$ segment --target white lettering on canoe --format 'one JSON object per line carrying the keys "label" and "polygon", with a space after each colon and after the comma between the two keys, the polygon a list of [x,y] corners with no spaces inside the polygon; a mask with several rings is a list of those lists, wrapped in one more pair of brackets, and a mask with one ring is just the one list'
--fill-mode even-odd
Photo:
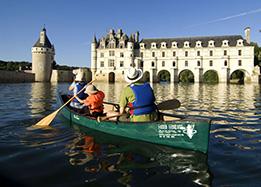
{"label": "white lettering on canoe", "polygon": [[158,126],[158,130],[159,138],[169,138],[184,137],[185,135],[190,139],[194,138],[193,137],[197,132],[197,130],[195,128],[195,124],[191,123],[187,123],[183,124],[162,124]]}
{"label": "white lettering on canoe", "polygon": [[78,120],[80,119],[79,116],[74,114],[73,117]]}

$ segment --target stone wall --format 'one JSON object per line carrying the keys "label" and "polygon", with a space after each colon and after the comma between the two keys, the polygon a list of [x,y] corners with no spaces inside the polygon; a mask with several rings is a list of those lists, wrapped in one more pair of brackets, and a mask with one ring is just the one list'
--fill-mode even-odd
{"label": "stone wall", "polygon": [[35,78],[35,74],[31,73],[24,72],[12,71],[0,70],[0,83],[19,83],[30,82],[34,82]]}
{"label": "stone wall", "polygon": [[74,76],[72,72],[73,71],[59,70],[52,70],[51,81],[52,82],[71,82],[73,80],[73,76]]}

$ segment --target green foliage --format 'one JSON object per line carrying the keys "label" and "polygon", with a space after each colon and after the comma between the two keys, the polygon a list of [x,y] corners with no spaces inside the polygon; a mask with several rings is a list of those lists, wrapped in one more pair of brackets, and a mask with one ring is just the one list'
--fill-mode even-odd
{"label": "green foliage", "polygon": [[31,68],[31,63],[29,62],[23,61],[19,62],[15,61],[4,61],[0,60],[0,70],[16,71],[21,70],[30,70]]}
{"label": "green foliage", "polygon": [[181,72],[179,78],[179,82],[186,83],[193,83],[194,81],[194,76],[192,72],[188,70],[185,70]]}
{"label": "green foliage", "polygon": [[251,42],[251,45],[254,46],[254,65],[258,65],[261,66],[261,49],[258,45],[257,43]]}
{"label": "green foliage", "polygon": [[218,83],[218,74],[214,71],[210,71],[212,70],[208,71],[204,74],[203,78],[203,82],[206,83]]}
{"label": "green foliage", "polygon": [[[30,62],[22,61],[21,62],[17,61],[4,61],[0,60],[0,70],[16,71],[21,70],[31,70],[32,68],[32,64]],[[76,67],[72,66],[72,67],[64,65],[60,65],[56,64],[56,61],[54,61],[52,65],[53,69],[62,70],[70,70],[77,69],[80,67]]]}

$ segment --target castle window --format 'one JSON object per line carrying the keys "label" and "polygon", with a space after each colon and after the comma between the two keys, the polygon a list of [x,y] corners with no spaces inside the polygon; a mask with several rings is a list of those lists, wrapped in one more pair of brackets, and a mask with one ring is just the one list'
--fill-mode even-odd
{"label": "castle window", "polygon": [[155,52],[152,52],[152,57],[155,57]]}
{"label": "castle window", "polygon": [[196,43],[196,47],[201,47],[202,45],[201,41],[197,41]]}
{"label": "castle window", "polygon": [[238,50],[238,55],[241,56],[242,54],[242,50]]}
{"label": "castle window", "polygon": [[176,51],[173,51],[173,57],[177,56],[176,55]]}
{"label": "castle window", "polygon": [[188,54],[188,51],[185,51],[185,55],[187,58]]}
{"label": "castle window", "polygon": [[214,47],[214,41],[212,40],[211,39],[208,43],[209,48],[210,47]]}
{"label": "castle window", "polygon": [[114,60],[113,59],[109,59],[109,67],[114,67]]}
{"label": "castle window", "polygon": [[188,48],[190,44],[188,43],[190,42],[186,41],[184,43],[184,47]]}
{"label": "castle window", "polygon": [[115,52],[113,51],[109,51],[109,56],[114,56],[115,54]]}
{"label": "castle window", "polygon": [[222,46],[225,47],[227,47],[229,42],[227,41],[229,40],[223,40],[222,42]]}
{"label": "castle window", "polygon": [[124,74],[124,71],[122,71],[122,74]]}
{"label": "castle window", "polygon": [[102,72],[102,70],[100,70],[100,75]]}
{"label": "castle window", "polygon": [[227,66],[227,60],[224,61],[224,66]]}
{"label": "castle window", "polygon": [[156,48],[157,47],[156,43],[153,43],[151,44],[152,48]]}
{"label": "castle window", "polygon": [[177,47],[177,42],[172,42],[172,47],[175,48]]}
{"label": "castle window", "polygon": [[197,61],[197,66],[200,66],[200,61]]}
{"label": "castle window", "polygon": [[238,66],[242,66],[242,61],[240,60],[238,60]]}
{"label": "castle window", "polygon": [[211,49],[209,52],[210,57],[211,56],[213,56],[213,51]]}
{"label": "castle window", "polygon": [[162,42],[161,45],[162,48],[166,48],[167,44],[166,46],[166,42]]}
{"label": "castle window", "polygon": [[120,67],[123,67],[124,65],[124,61],[120,61]]}
{"label": "castle window", "polygon": [[227,50],[224,50],[224,56],[227,56]]}
{"label": "castle window", "polygon": [[124,57],[124,53],[122,51],[120,54],[120,57]]}
{"label": "castle window", "polygon": [[243,46],[243,41],[244,40],[241,39],[237,40],[237,46]]}
{"label": "castle window", "polygon": [[173,67],[177,66],[176,65],[175,61],[172,62]]}
{"label": "castle window", "polygon": [[104,61],[100,61],[100,67],[104,67]]}
{"label": "castle window", "polygon": [[162,67],[165,67],[165,61],[162,61]]}
{"label": "castle window", "polygon": [[162,52],[162,57],[165,57],[165,52]]}
{"label": "castle window", "polygon": [[140,57],[144,58],[143,57],[143,52],[140,52]]}
{"label": "castle window", "polygon": [[144,49],[145,46],[144,43],[140,43],[140,48],[143,49]]}
{"label": "castle window", "polygon": [[200,51],[197,51],[197,56],[200,56]]}
{"label": "castle window", "polygon": [[213,66],[213,61],[211,59],[209,62],[209,66]]}
{"label": "castle window", "polygon": [[185,65],[187,68],[188,64],[188,61],[185,61]]}
{"label": "castle window", "polygon": [[155,65],[155,64],[152,60],[151,66],[154,67]]}
{"label": "castle window", "polygon": [[104,53],[100,53],[100,57],[103,58],[104,57]]}

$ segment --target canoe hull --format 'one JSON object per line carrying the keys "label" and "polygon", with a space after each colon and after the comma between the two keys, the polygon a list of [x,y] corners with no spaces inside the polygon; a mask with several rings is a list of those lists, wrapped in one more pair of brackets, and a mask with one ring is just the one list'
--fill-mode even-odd
{"label": "canoe hull", "polygon": [[78,114],[71,110],[67,107],[64,107],[61,112],[64,117],[76,124],[92,129],[106,133],[114,135],[153,143],[158,144],[165,145],[178,148],[186,149],[198,151],[206,153],[208,149],[210,121],[209,120],[187,119],[176,121],[170,121],[166,122],[162,121],[154,122],[139,122],[135,123],[125,122],[115,122],[109,121],[97,122],[97,121],[82,115]]}

